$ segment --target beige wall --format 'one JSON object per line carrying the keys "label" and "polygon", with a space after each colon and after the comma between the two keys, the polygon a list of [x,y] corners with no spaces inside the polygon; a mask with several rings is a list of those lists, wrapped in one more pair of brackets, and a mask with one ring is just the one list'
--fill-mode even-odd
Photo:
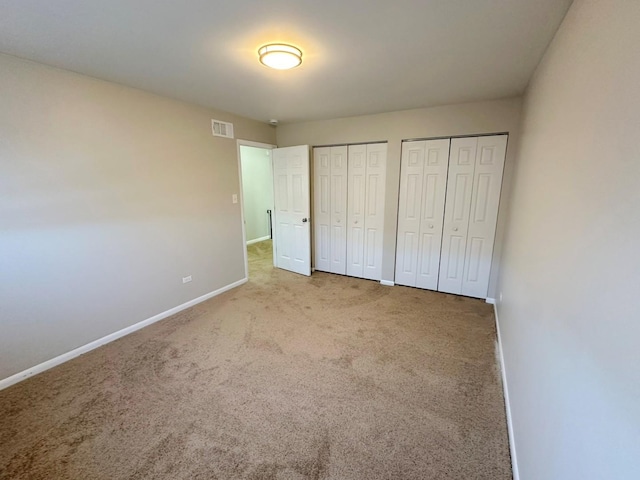
{"label": "beige wall", "polygon": [[[240,206],[231,202],[232,193],[239,193],[239,185],[236,141],[211,136],[210,118],[233,121],[237,138],[275,144],[275,128],[260,123],[0,54],[0,379],[244,278],[244,266]],[[193,283],[182,285],[181,277],[192,274]]]}
{"label": "beige wall", "polygon": [[[333,120],[286,124],[279,126],[277,130],[278,146],[282,147],[300,144],[308,144],[312,146],[379,141],[388,141],[388,159],[385,216],[384,247],[382,278],[390,281],[394,280],[397,215],[401,151],[401,142],[405,139],[510,132],[503,187],[503,196],[508,195],[514,154],[518,138],[521,98],[499,100],[403,111],[381,114],[345,118]],[[493,297],[498,269],[497,261],[500,257],[502,233],[508,205],[501,201],[496,242],[496,259],[489,288],[489,296]]]}
{"label": "beige wall", "polygon": [[637,137],[640,131],[640,3],[636,0],[576,0],[532,79],[526,95],[521,138],[499,286],[504,295],[498,310],[519,468],[521,480],[583,480],[640,478],[640,144]]}

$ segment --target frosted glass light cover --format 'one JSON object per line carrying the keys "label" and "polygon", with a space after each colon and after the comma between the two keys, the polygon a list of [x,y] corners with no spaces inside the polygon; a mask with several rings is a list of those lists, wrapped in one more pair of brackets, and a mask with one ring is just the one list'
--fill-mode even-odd
{"label": "frosted glass light cover", "polygon": [[302,61],[302,52],[297,48],[290,45],[282,44],[271,44],[261,47],[258,51],[261,63],[271,68],[282,70],[290,69],[300,65]]}

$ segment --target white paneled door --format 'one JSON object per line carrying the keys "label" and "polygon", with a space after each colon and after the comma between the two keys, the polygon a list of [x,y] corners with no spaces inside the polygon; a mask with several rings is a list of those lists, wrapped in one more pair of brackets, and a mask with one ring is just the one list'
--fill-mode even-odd
{"label": "white paneled door", "polygon": [[475,169],[469,221],[467,244],[464,265],[463,280],[461,294],[467,296],[485,298],[487,294],[491,267],[502,179],[507,142],[507,135],[478,137]]}
{"label": "white paneled door", "polygon": [[363,264],[363,278],[375,280],[381,280],[383,248],[384,216],[386,181],[387,143],[382,143],[366,145],[365,204],[365,230]]}
{"label": "white paneled door", "polygon": [[441,259],[438,290],[443,292],[459,294],[486,299],[488,287],[499,201],[507,140],[507,135],[490,136],[452,139],[447,188]]}
{"label": "white paneled door", "polygon": [[309,146],[299,146],[273,149],[274,178],[274,201],[275,207],[274,230],[274,246],[276,262],[276,267],[309,276],[311,272],[310,188],[309,167]]}
{"label": "white paneled door", "polygon": [[348,198],[347,257],[346,255],[347,264],[346,273],[351,276],[358,277],[363,277],[364,269],[364,249],[365,211],[366,193],[365,189],[366,177],[366,145],[349,145],[348,150]]}
{"label": "white paneled door", "polygon": [[446,185],[450,142],[449,138],[436,140],[404,142],[402,147],[401,176],[399,203],[395,283],[397,284],[435,290],[437,289],[442,237]]}
{"label": "white paneled door", "polygon": [[347,146],[339,146],[335,147],[319,147],[314,149],[314,230],[315,252],[315,270],[341,274],[346,274],[346,264],[347,236],[346,232],[347,222]]}
{"label": "white paneled door", "polygon": [[402,148],[397,238],[395,282],[399,284],[486,299],[488,290],[507,141],[508,135],[492,135],[488,136],[404,142]]}
{"label": "white paneled door", "polygon": [[347,202],[347,240],[346,271],[347,275],[380,281],[382,269],[383,237],[386,178],[387,146],[385,142],[376,144],[350,145],[348,149]]}
{"label": "white paneled door", "polygon": [[401,164],[397,235],[396,262],[395,283],[401,285],[416,287],[418,255],[419,251],[420,221],[422,197],[424,162],[426,141],[403,142]]}
{"label": "white paneled door", "polygon": [[447,186],[446,200],[438,290],[444,292],[461,294],[462,284],[471,199],[477,144],[477,136],[468,138],[455,138],[451,140],[451,148]]}
{"label": "white paneled door", "polygon": [[330,245],[330,272],[338,274],[346,274],[347,211],[347,189],[348,151],[347,146],[339,146],[337,147],[331,147],[331,184]]}
{"label": "white paneled door", "polygon": [[318,147],[314,149],[314,265],[316,270],[320,271],[329,272],[331,267],[331,187],[331,147]]}

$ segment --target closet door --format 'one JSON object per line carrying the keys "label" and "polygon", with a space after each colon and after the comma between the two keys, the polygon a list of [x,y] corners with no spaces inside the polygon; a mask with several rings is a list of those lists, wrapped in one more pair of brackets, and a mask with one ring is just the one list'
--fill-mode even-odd
{"label": "closet door", "polygon": [[384,218],[386,177],[387,143],[366,145],[365,200],[365,221],[364,256],[363,261],[364,267],[362,276],[367,279],[377,280],[381,279],[383,248]]}
{"label": "closet door", "polygon": [[419,250],[417,268],[416,286],[420,288],[437,290],[439,273],[444,216],[447,175],[449,162],[450,140],[446,139],[426,141],[426,151],[424,159],[424,167],[420,224]]}
{"label": "closet door", "polygon": [[424,165],[426,146],[426,141],[416,141],[412,142],[403,142],[402,147],[398,219],[395,284],[416,287],[419,247],[420,227]]}
{"label": "closet door", "polygon": [[451,150],[449,164],[442,242],[442,247],[438,287],[439,291],[458,294],[462,294],[462,287],[469,220],[478,137],[469,138],[455,138],[451,140]]}
{"label": "closet door", "polygon": [[488,289],[501,187],[507,140],[507,135],[478,137],[472,197],[462,286],[461,294],[473,297],[486,298]]}
{"label": "closet door", "polygon": [[449,139],[432,140],[402,143],[401,184],[400,188],[395,282],[404,285],[436,290],[438,282],[447,173],[450,143]]}
{"label": "closet door", "polygon": [[347,146],[340,146],[338,147],[331,147],[330,152],[330,247],[330,263],[329,272],[346,275],[347,225]]}
{"label": "closet door", "polygon": [[314,216],[313,220],[314,230],[314,245],[315,249],[314,262],[315,269],[321,271],[329,272],[331,267],[331,202],[331,147],[322,147],[320,148],[314,148]]}
{"label": "closet door", "polygon": [[363,277],[364,269],[364,242],[366,187],[366,165],[367,149],[366,145],[349,145],[348,150],[348,188],[347,239],[347,265],[346,272],[348,276]]}

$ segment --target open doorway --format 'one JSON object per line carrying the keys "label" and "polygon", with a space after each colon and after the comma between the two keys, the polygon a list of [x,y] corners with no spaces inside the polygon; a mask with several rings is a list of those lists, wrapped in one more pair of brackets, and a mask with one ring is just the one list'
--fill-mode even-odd
{"label": "open doorway", "polygon": [[245,270],[248,278],[255,278],[264,274],[269,274],[274,265],[273,246],[273,218],[274,202],[273,179],[272,150],[274,146],[239,140],[238,144],[239,154],[239,168],[241,188],[241,199],[245,248]]}

